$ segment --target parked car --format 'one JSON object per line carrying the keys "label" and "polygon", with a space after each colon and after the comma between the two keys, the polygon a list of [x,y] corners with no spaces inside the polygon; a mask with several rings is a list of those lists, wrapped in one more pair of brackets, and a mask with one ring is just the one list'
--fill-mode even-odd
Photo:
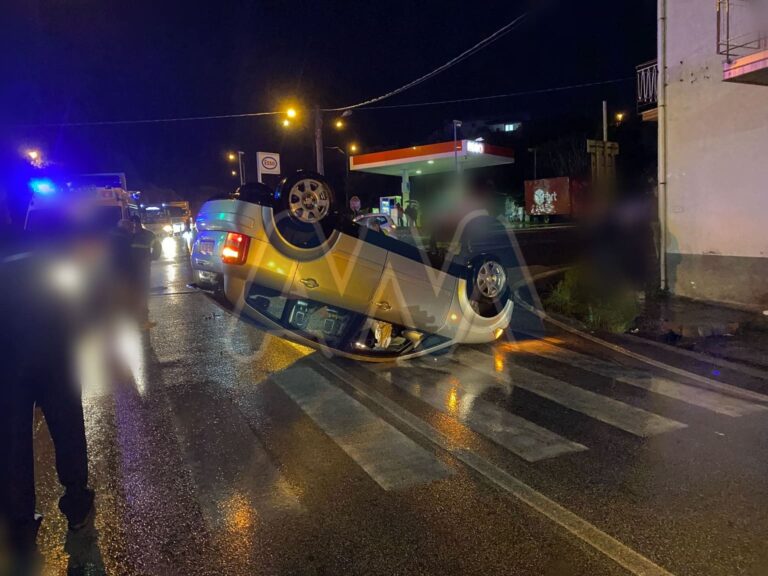
{"label": "parked car", "polygon": [[354,218],[354,222],[365,227],[383,232],[392,236],[397,236],[397,227],[390,215],[379,213],[371,213],[369,214],[363,214]]}
{"label": "parked car", "polygon": [[[418,356],[457,344],[489,342],[499,337],[510,322],[513,306],[507,281],[506,267],[511,265],[509,244],[489,249],[476,242],[462,245],[466,248],[454,253],[425,250],[339,215],[333,190],[322,176],[305,171],[283,179],[275,191],[261,184],[245,184],[227,197],[210,200],[203,205],[196,221],[198,231],[192,246],[191,261],[198,287],[207,291],[221,306],[241,318],[278,332],[282,336],[341,356],[377,361]],[[487,216],[477,215],[475,230],[488,229]]]}

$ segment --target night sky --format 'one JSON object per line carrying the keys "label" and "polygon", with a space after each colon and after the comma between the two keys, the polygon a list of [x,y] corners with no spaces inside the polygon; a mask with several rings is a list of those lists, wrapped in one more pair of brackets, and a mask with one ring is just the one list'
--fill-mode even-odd
{"label": "night sky", "polygon": [[[285,132],[275,117],[129,126],[49,128],[30,126],[51,123],[159,118],[277,110],[290,102],[300,106],[341,107],[385,93],[437,67],[534,5],[534,15],[502,40],[430,81],[380,104],[389,105],[490,95],[634,76],[634,66],[655,56],[655,0],[573,2],[465,1],[252,1],[4,0],[0,23],[1,50],[0,123],[3,186],[14,188],[20,148],[38,145],[58,169],[69,172],[126,171],[131,188],[169,189],[182,196],[195,196],[234,186],[223,152],[229,149],[281,151],[285,169],[311,165],[311,132],[307,116],[302,125]],[[355,111],[343,135],[328,129],[326,145],[340,145],[355,140],[364,150],[426,142],[452,118],[469,120],[476,117],[553,118],[592,115],[599,122],[601,99],[608,98],[612,108],[634,112],[634,81],[607,86],[479,103]],[[329,153],[329,171],[344,166]]]}

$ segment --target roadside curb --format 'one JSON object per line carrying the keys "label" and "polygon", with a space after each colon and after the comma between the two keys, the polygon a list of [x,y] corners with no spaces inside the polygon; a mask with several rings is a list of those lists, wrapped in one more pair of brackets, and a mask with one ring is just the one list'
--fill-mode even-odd
{"label": "roadside curb", "polygon": [[[523,300],[518,291],[527,283],[524,279],[512,286],[513,297],[516,303],[528,312],[537,316],[543,321],[551,324],[565,331],[615,352],[642,362],[651,366],[704,385],[708,388],[717,390],[733,395],[735,388],[739,390],[739,396],[746,397],[761,402],[768,402],[768,396],[745,388],[737,387],[719,381],[652,358],[601,338],[572,326],[568,323],[554,318],[541,309],[536,308]],[[748,375],[753,370],[759,378],[768,380],[768,373],[750,367],[738,365],[738,370]],[[550,276],[564,272],[567,268],[556,269],[530,278],[532,283]],[[678,352],[680,351],[660,343],[656,344],[671,352]],[[696,354],[699,359],[711,362],[713,358]],[[697,353],[686,351],[690,354]]]}
{"label": "roadside curb", "polygon": [[700,352],[698,352],[675,346],[671,346],[667,344],[653,340],[630,334],[623,333],[614,335],[617,339],[642,345],[647,345],[664,350],[669,352],[678,354],[712,364],[758,378],[768,380],[768,371],[760,368],[737,362]]}

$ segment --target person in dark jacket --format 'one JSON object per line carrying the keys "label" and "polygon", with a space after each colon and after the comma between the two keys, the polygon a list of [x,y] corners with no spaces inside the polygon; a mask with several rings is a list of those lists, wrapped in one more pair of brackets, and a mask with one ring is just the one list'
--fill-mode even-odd
{"label": "person in dark jacket", "polygon": [[135,284],[133,286],[137,316],[142,328],[146,330],[157,324],[149,320],[148,300],[151,282],[151,261],[159,259],[163,248],[153,232],[144,228],[138,216],[133,216],[131,220],[133,227],[130,261]]}

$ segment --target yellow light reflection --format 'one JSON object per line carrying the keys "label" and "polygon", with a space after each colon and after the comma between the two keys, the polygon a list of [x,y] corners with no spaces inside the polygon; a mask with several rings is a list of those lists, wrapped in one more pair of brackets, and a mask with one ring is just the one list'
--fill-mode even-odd
{"label": "yellow light reflection", "polygon": [[503,372],[504,370],[504,357],[502,354],[496,353],[494,355],[494,367],[496,372]]}
{"label": "yellow light reflection", "polygon": [[228,530],[234,532],[239,532],[247,530],[253,526],[255,519],[255,512],[248,502],[246,497],[241,492],[237,492],[222,504],[226,525]]}
{"label": "yellow light reflection", "polygon": [[458,390],[458,386],[455,380],[456,379],[452,379],[452,385],[450,390],[446,398],[445,404],[448,411],[451,415],[456,415],[458,408],[459,403]]}
{"label": "yellow light reflection", "polygon": [[552,345],[562,344],[564,341],[560,339],[552,337],[545,337],[547,338],[501,343],[496,345],[496,350],[503,352],[531,352],[540,351]]}

